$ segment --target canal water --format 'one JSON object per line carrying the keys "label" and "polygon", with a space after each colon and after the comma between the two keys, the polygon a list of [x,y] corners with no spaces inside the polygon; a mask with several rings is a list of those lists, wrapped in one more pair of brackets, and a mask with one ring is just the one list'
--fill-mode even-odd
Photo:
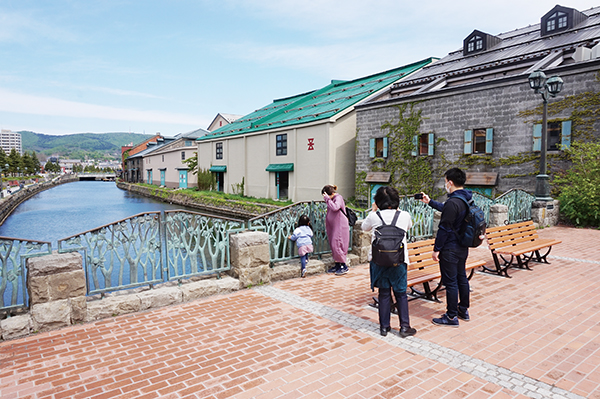
{"label": "canal water", "polygon": [[56,249],[58,240],[121,220],[142,212],[181,209],[193,211],[199,211],[194,209],[158,201],[117,188],[114,182],[94,181],[80,181],[60,185],[41,192],[19,205],[0,227],[0,236],[30,240],[48,241],[52,242],[52,247]]}

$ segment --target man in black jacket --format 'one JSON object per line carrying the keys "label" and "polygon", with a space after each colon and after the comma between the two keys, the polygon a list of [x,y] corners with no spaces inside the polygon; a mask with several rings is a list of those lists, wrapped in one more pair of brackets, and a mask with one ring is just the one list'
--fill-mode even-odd
{"label": "man in black jacket", "polygon": [[462,229],[468,208],[464,201],[456,197],[462,197],[468,201],[472,198],[472,192],[464,189],[467,174],[459,168],[452,168],[445,172],[445,188],[448,194],[447,202],[443,203],[433,200],[424,193],[422,201],[437,210],[442,212],[438,230],[434,245],[433,260],[439,261],[442,281],[446,288],[447,312],[440,317],[432,319],[433,324],[444,326],[459,327],[458,318],[469,322],[470,289],[465,270],[465,265],[468,254],[468,247],[460,246],[458,234]]}

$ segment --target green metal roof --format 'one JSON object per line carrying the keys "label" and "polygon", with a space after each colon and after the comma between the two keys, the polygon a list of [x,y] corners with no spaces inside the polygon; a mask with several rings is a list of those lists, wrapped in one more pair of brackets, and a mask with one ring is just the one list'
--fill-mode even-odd
{"label": "green metal roof", "polygon": [[430,58],[405,66],[354,80],[350,81],[334,81],[321,89],[278,100],[208,134],[197,139],[199,141],[242,134],[312,122],[329,118],[351,107],[376,92],[388,86],[409,74],[418,70],[432,62],[434,58]]}
{"label": "green metal roof", "polygon": [[294,170],[294,164],[292,163],[282,163],[280,164],[269,164],[266,169],[266,171],[271,172],[284,172],[288,171],[289,172]]}
{"label": "green metal roof", "polygon": [[210,167],[209,171],[212,172],[226,172],[227,170],[227,166],[225,165],[214,165]]}

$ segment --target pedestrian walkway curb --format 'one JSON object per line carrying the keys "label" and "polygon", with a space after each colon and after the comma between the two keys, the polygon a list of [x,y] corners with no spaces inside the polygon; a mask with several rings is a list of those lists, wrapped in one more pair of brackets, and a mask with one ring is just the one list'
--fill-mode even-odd
{"label": "pedestrian walkway curb", "polygon": [[407,351],[444,364],[466,373],[535,399],[551,398],[556,399],[585,399],[585,398],[567,391],[512,371],[469,356],[456,351],[416,337],[401,338],[392,334],[384,338],[379,335],[379,328],[378,324],[298,296],[271,286],[260,286],[253,289],[263,295],[340,324],[379,339]]}

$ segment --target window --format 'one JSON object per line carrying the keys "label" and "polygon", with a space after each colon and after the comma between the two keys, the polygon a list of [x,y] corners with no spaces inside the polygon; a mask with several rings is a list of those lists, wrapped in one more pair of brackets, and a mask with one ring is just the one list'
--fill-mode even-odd
{"label": "window", "polygon": [[468,41],[467,46],[467,52],[472,52],[481,50],[483,47],[483,38],[480,36],[474,36]]}
{"label": "window", "polygon": [[370,157],[373,158],[377,157],[382,158],[387,158],[388,154],[388,137],[382,138],[374,138],[369,140],[369,145]]}
{"label": "window", "polygon": [[434,150],[435,138],[434,133],[426,133],[422,134],[416,135],[413,138],[413,148],[412,155],[415,156],[419,155],[432,156],[434,155]]}
{"label": "window", "polygon": [[181,160],[185,160],[185,151],[182,151],[181,154]]}
{"label": "window", "polygon": [[162,156],[162,162],[164,162],[164,153]]}
{"label": "window", "polygon": [[492,154],[493,146],[493,128],[477,128],[479,129],[467,130],[464,133],[464,154]]}
{"label": "window", "polygon": [[216,159],[223,159],[223,144],[222,142],[218,142],[217,144],[216,142]]}
{"label": "window", "polygon": [[287,134],[276,135],[276,155],[287,155]]}
{"label": "window", "polygon": [[[570,147],[571,137],[571,121],[556,121],[547,123],[547,151],[556,151]],[[542,128],[542,124],[535,124],[533,132],[533,151],[537,152],[541,151]]]}
{"label": "window", "polygon": [[568,16],[567,14],[563,12],[557,11],[548,17],[546,21],[546,31],[549,32],[557,30],[561,30],[567,28]]}

